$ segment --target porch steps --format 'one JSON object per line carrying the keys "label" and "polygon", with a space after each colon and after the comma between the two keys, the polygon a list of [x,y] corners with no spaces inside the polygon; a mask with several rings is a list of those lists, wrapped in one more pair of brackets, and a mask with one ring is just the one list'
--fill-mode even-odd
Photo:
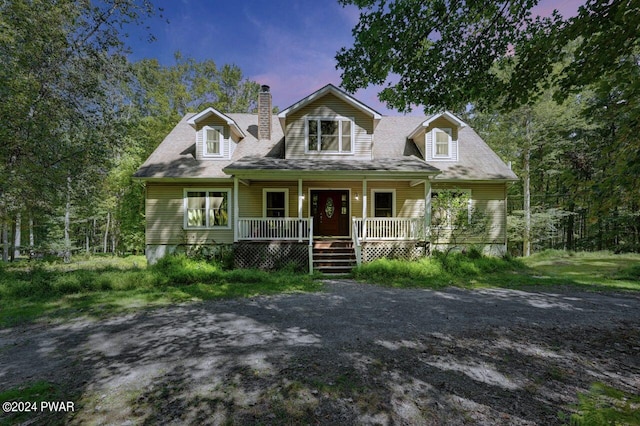
{"label": "porch steps", "polygon": [[327,274],[348,274],[356,265],[356,259],[352,241],[350,240],[315,240],[313,248],[313,266],[314,270]]}

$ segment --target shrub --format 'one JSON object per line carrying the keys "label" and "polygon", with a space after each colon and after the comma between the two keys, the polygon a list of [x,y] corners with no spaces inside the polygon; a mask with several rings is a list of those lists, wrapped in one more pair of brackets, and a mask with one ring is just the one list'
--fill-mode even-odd
{"label": "shrub", "polygon": [[366,280],[378,283],[392,285],[405,285],[410,282],[417,286],[432,287],[441,287],[447,284],[447,278],[442,268],[442,264],[433,258],[425,258],[415,261],[394,260],[383,258],[372,262],[364,264],[354,269],[353,275],[357,279]]}
{"label": "shrub", "polygon": [[201,282],[214,283],[220,281],[221,272],[218,265],[202,261],[193,260],[184,255],[176,255],[174,256],[166,256],[159,260],[151,269],[154,272],[161,275],[164,280],[160,280],[170,285],[179,284],[191,284]]}
{"label": "shrub", "polygon": [[627,280],[640,281],[640,265],[635,265],[628,267],[621,270],[616,274],[615,278],[621,280]]}

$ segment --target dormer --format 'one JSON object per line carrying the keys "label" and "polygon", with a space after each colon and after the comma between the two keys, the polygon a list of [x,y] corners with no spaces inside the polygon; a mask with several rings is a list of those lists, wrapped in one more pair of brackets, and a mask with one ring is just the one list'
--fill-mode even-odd
{"label": "dormer", "polygon": [[279,113],[278,117],[285,136],[285,158],[290,159],[303,159],[307,158],[332,159],[348,157],[359,160],[363,159],[368,160],[372,158],[373,131],[381,119],[380,114],[336,87],[329,84]]}
{"label": "dormer", "polygon": [[187,121],[196,131],[196,159],[201,160],[226,160],[230,159],[237,144],[245,135],[234,120],[214,108],[210,107],[193,116]]}
{"label": "dormer", "polygon": [[467,125],[464,122],[450,112],[446,111],[432,116],[419,125],[408,137],[413,140],[425,160],[430,162],[445,161],[454,162],[458,161],[460,153],[459,150],[458,138],[459,130]]}

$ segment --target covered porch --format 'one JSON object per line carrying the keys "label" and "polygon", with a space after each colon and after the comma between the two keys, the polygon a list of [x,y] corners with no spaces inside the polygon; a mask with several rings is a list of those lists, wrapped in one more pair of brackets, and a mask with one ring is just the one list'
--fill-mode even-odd
{"label": "covered porch", "polygon": [[[399,160],[358,161],[336,161],[263,159],[253,161],[241,160],[227,167],[224,171],[233,175],[234,209],[233,219],[234,241],[237,247],[251,247],[245,255],[255,258],[277,257],[277,252],[286,252],[295,257],[301,257],[301,246],[306,246],[306,263],[312,272],[319,241],[349,241],[357,264],[385,256],[398,257],[398,251],[411,255],[416,247],[423,250],[428,241],[431,206],[431,179],[438,171],[417,158]],[[378,255],[373,254],[374,247]]]}

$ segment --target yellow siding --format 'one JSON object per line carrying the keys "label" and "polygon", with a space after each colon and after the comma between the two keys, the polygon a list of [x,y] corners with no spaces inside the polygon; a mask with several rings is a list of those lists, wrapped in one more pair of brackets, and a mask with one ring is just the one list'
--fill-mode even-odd
{"label": "yellow siding", "polygon": [[410,218],[411,217],[420,217],[424,215],[424,204],[425,195],[424,184],[420,184],[413,187],[410,186],[408,181],[392,182],[394,181],[369,181],[367,184],[369,197],[367,213],[369,217],[374,217],[374,201],[373,194],[374,190],[388,190],[395,189],[395,199],[396,217]]}
{"label": "yellow siding", "polygon": [[290,217],[297,217],[298,213],[298,208],[297,199],[298,189],[297,182],[251,182],[251,186],[239,185],[239,205],[240,217],[250,218],[263,217],[263,189],[268,188],[281,188],[288,189],[289,197],[288,213]]}
{"label": "yellow siding", "polygon": [[[233,187],[216,183],[210,184],[187,185],[183,184],[161,184],[147,183],[146,210],[146,244],[150,245],[157,244],[194,244],[233,243],[233,229],[197,230],[184,230],[184,207],[183,196],[185,188],[216,188],[225,189]],[[233,221],[233,198],[230,207],[230,220]]]}
{"label": "yellow siding", "polygon": [[[360,159],[371,159],[372,151],[373,119],[358,109],[344,102],[334,95],[330,93],[309,104],[287,117],[285,137],[286,143],[286,159],[314,158],[333,159],[339,158]],[[354,129],[353,154],[329,154],[325,153],[313,154],[305,154],[305,119],[307,117],[331,117],[340,116],[354,119]]]}
{"label": "yellow siding", "polygon": [[[148,183],[146,203],[146,243],[150,245],[157,244],[178,244],[233,243],[233,229],[197,230],[184,230],[184,211],[183,196],[185,188],[214,188],[231,189],[230,220],[233,225],[233,187],[232,183],[168,184]],[[488,231],[484,242],[504,244],[506,230],[505,207],[506,184],[502,183],[495,184],[487,183],[433,183],[433,189],[450,189],[471,190],[472,206],[490,218]],[[423,217],[425,205],[424,194],[424,183],[411,187],[408,181],[367,181],[367,216],[373,217],[373,190],[395,189],[396,217]],[[239,217],[263,217],[263,188],[287,188],[289,193],[289,217],[298,217],[298,181],[281,182],[277,181],[254,182],[247,186],[239,183]],[[362,181],[337,182],[317,181],[303,181],[303,217],[309,217],[310,190],[336,189],[350,191],[350,216],[362,217],[362,211],[364,196]],[[462,242],[480,242],[478,238],[469,238]]]}
{"label": "yellow siding", "polygon": [[461,242],[471,243],[480,242],[481,238],[487,242],[499,244],[504,244],[506,236],[506,223],[505,208],[506,184],[502,183],[467,183],[461,182],[456,184],[448,183],[433,183],[433,189],[448,189],[471,190],[472,208],[476,211],[484,215],[488,218],[488,228],[484,238],[473,237]]}
{"label": "yellow siding", "polygon": [[[389,181],[367,181],[367,187],[368,205],[367,216],[372,216],[373,209],[372,190],[377,189],[395,189],[396,199],[396,217],[421,217],[424,213],[424,185],[410,186],[408,181],[393,182]],[[289,217],[298,217],[298,190],[297,181],[289,182],[252,182],[250,186],[239,185],[239,199],[240,217],[263,217],[263,188],[287,188],[289,192]],[[305,197],[303,204],[303,217],[308,217],[311,190],[349,190],[351,194],[350,216],[362,217],[363,189],[361,181],[345,182],[303,181],[303,193]],[[357,193],[360,200],[355,199]]]}

